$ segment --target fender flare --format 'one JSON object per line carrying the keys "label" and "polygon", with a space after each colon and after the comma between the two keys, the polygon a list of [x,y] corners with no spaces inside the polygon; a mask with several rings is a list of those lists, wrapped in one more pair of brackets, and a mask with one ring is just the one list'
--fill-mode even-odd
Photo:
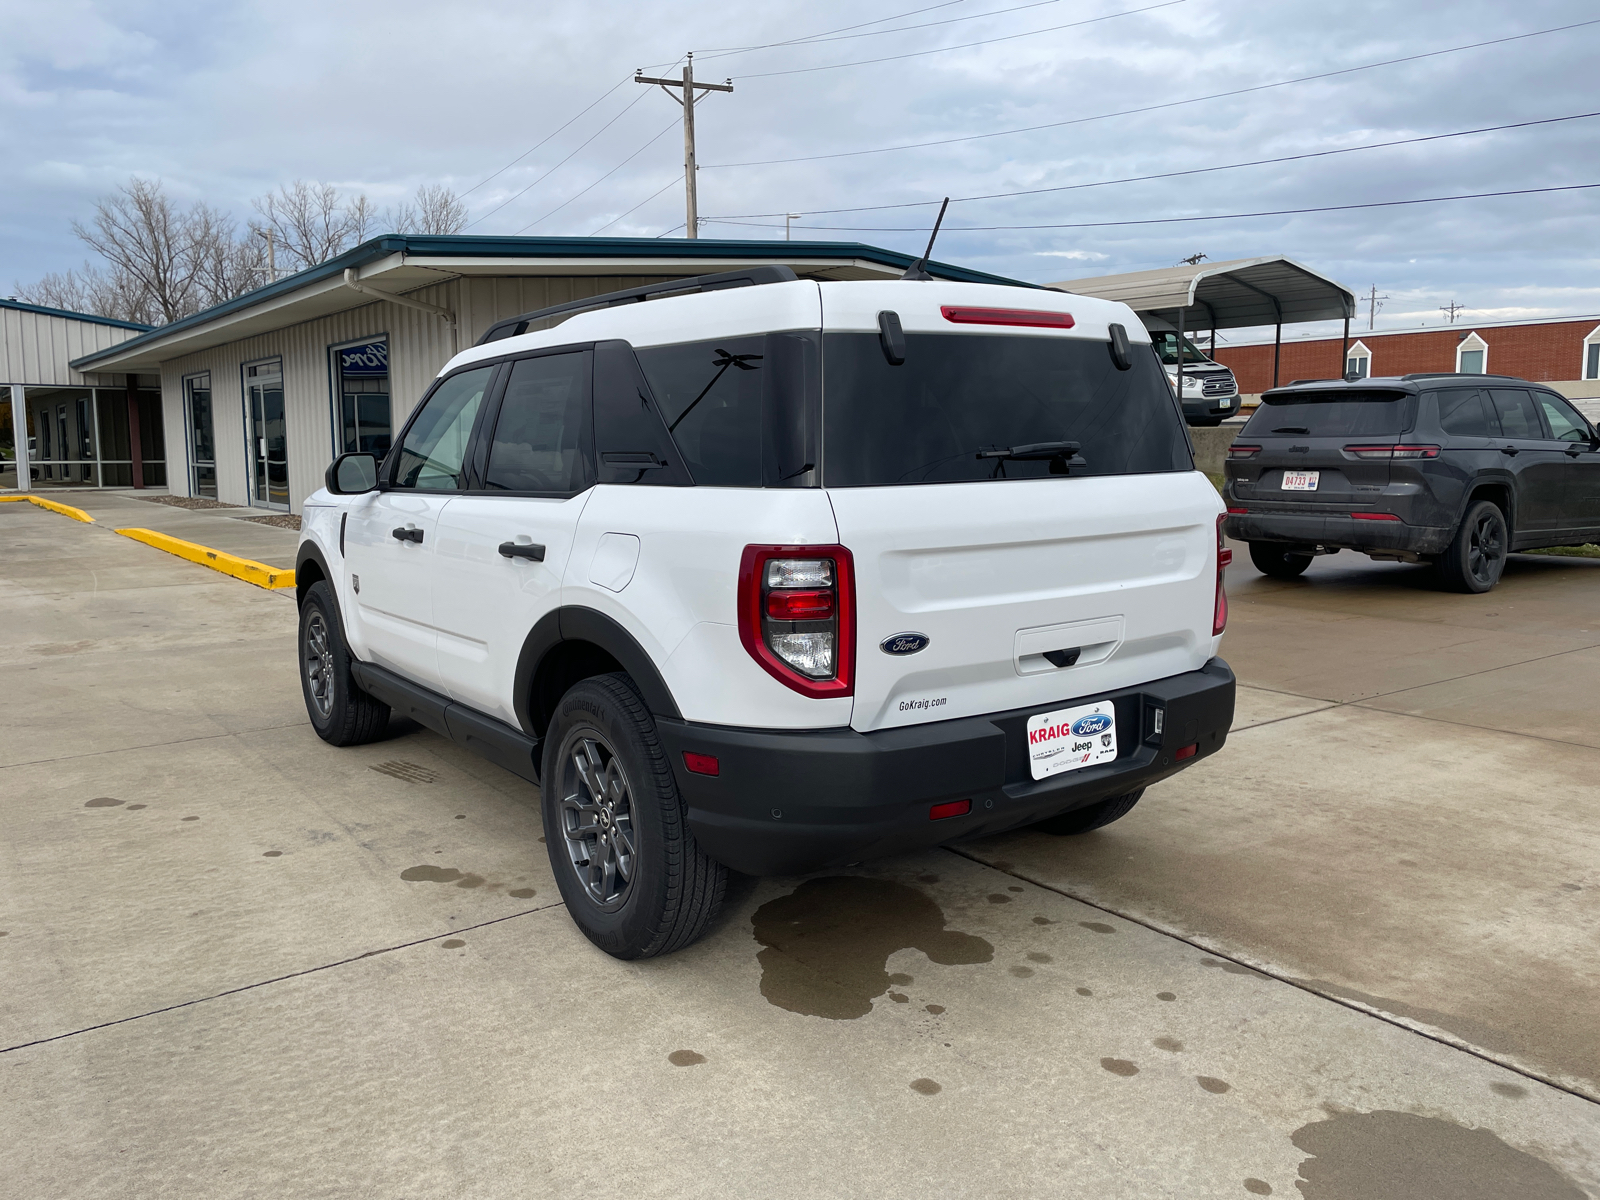
{"label": "fender flare", "polygon": [[334,590],[337,597],[337,576],[330,568],[327,560],[321,549],[314,541],[308,539],[301,542],[298,548],[295,561],[297,606],[303,602],[306,587],[301,584],[304,565],[308,560],[315,563],[322,576]]}
{"label": "fender flare", "polygon": [[579,606],[564,606],[546,614],[537,622],[524,641],[514,675],[513,704],[518,723],[530,736],[540,737],[544,731],[534,729],[533,684],[541,665],[552,651],[565,642],[578,641],[590,643],[602,649],[618,662],[633,680],[652,716],[681,721],[680,711],[663,677],[647,652],[625,628],[612,618],[595,610]]}

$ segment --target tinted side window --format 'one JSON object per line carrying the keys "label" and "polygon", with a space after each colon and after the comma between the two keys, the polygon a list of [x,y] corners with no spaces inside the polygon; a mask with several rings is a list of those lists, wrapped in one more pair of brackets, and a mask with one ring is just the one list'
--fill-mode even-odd
{"label": "tinted side window", "polygon": [[744,487],[762,486],[762,399],[766,339],[758,336],[722,339],[639,350],[637,356],[669,430],[697,485]]}
{"label": "tinted side window", "polygon": [[485,474],[485,485],[489,490],[567,493],[580,492],[594,480],[589,464],[590,351],[574,351],[514,361],[497,419]]}
{"label": "tinted side window", "polygon": [[461,372],[446,379],[435,389],[408,430],[400,448],[394,484],[398,488],[437,491],[451,491],[460,489],[463,462],[474,422],[496,368],[490,366]]}
{"label": "tinted side window", "polygon": [[1557,397],[1544,393],[1536,393],[1553,436],[1558,440],[1585,443],[1589,442],[1589,432],[1584,421],[1571,407]]}
{"label": "tinted side window", "polygon": [[1479,389],[1451,389],[1436,393],[1440,425],[1444,432],[1455,436],[1491,438],[1497,435],[1498,431],[1484,396]]}
{"label": "tinted side window", "polygon": [[1543,440],[1546,436],[1537,408],[1528,392],[1520,389],[1495,388],[1490,390],[1494,406],[1498,414],[1503,435],[1509,438]]}
{"label": "tinted side window", "polygon": [[622,340],[596,343],[594,365],[594,417],[599,483],[683,486],[691,482],[630,345]]}

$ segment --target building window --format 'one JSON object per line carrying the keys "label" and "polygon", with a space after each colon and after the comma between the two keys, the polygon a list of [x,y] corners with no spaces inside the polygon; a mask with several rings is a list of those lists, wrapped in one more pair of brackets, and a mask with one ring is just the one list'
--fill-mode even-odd
{"label": "building window", "polygon": [[1345,377],[1363,379],[1370,377],[1370,351],[1362,342],[1358,341],[1347,350]]}
{"label": "building window", "polygon": [[1582,379],[1593,380],[1600,379],[1600,327],[1598,327],[1586,337],[1584,344]]}
{"label": "building window", "polygon": [[338,453],[360,452],[373,454],[381,459],[390,449],[392,432],[387,339],[374,339],[353,345],[333,348],[337,384],[336,441]]}
{"label": "building window", "polygon": [[1487,373],[1487,344],[1474,331],[1464,337],[1458,343],[1456,371],[1460,373],[1477,374]]}
{"label": "building window", "polygon": [[217,487],[211,381],[208,373],[188,377],[183,380],[186,419],[190,441],[191,496],[217,498]]}

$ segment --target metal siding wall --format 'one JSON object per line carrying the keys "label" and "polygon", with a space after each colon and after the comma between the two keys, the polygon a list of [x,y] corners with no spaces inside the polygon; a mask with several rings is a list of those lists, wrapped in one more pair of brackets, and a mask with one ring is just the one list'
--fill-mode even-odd
{"label": "metal siding wall", "polygon": [[81,386],[103,380],[104,376],[87,376],[69,367],[69,361],[130,339],[137,331],[96,323],[0,307],[0,384],[16,383],[31,386]]}
{"label": "metal siding wall", "polygon": [[396,433],[455,350],[468,348],[495,321],[548,305],[646,284],[670,277],[479,277],[454,279],[406,294],[412,298],[454,310],[460,326],[459,346],[452,348],[450,327],[434,315],[382,301],[162,363],[162,390],[167,423],[169,478],[174,492],[188,492],[188,439],[182,411],[182,377],[206,369],[212,376],[219,500],[247,505],[250,493],[241,366],[264,358],[281,357],[283,366],[292,511],[299,512],[305,498],[320,487],[334,451],[332,346],[383,335],[389,338],[391,411]]}

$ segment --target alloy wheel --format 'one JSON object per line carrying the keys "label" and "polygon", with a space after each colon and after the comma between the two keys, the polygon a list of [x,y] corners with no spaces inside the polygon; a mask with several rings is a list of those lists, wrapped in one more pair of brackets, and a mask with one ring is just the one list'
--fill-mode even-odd
{"label": "alloy wheel", "polygon": [[563,748],[560,811],[561,832],[571,863],[591,902],[605,911],[613,911],[625,903],[636,874],[637,836],[633,820],[631,791],[622,764],[606,741],[594,729],[580,729],[571,734]]}
{"label": "alloy wheel", "polygon": [[305,668],[309,693],[319,715],[324,718],[330,715],[333,704],[333,683],[334,679],[333,656],[327,624],[322,613],[314,609],[307,622],[304,646]]}
{"label": "alloy wheel", "polygon": [[1497,514],[1493,512],[1485,512],[1478,517],[1470,534],[1468,552],[1468,569],[1474,579],[1483,584],[1492,584],[1498,576],[1501,563],[1505,556],[1505,549],[1502,526]]}

